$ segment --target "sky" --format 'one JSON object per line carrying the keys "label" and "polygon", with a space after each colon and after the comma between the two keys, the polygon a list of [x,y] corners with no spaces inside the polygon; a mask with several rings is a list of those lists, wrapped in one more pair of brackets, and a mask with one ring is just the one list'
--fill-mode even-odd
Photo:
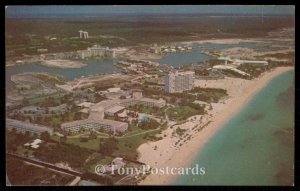
{"label": "sky", "polygon": [[64,6],[62,5],[58,6],[54,6],[47,5],[43,6],[6,6],[6,16],[9,17],[44,16],[67,15],[85,15],[118,14],[126,14],[130,13],[141,14],[184,14],[191,13],[214,14],[258,14],[273,15],[282,14],[294,15],[295,11],[295,7],[292,5],[238,5],[114,5],[98,6],[70,5]]}

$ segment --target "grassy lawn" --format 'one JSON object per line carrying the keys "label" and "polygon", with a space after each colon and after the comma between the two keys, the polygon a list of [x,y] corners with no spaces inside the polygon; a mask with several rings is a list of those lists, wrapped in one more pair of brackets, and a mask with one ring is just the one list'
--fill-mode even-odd
{"label": "grassy lawn", "polygon": [[146,107],[144,106],[142,110],[142,112],[146,113],[151,114],[157,111],[156,110],[154,107]]}
{"label": "grassy lawn", "polygon": [[68,138],[66,142],[68,144],[72,144],[80,146],[80,147],[94,150],[98,150],[99,148],[99,141],[98,137],[97,139],[88,140],[88,142],[80,142],[80,138]]}
{"label": "grassy lawn", "polygon": [[30,149],[28,149],[23,146],[19,146],[16,152],[16,154],[23,156],[25,156],[25,153],[27,153],[26,156],[32,156],[32,155],[34,151]]}
{"label": "grassy lawn", "polygon": [[32,98],[29,99],[29,103],[32,104],[40,103],[46,100],[44,99],[47,97],[53,97],[55,102],[56,102],[56,103],[60,100],[58,99],[64,95],[60,92],[57,92],[53,94],[48,94],[44,96],[39,96]]}
{"label": "grassy lawn", "polygon": [[[99,148],[99,138],[90,140],[87,141],[89,142],[80,142],[80,137],[77,137],[73,138],[67,138],[66,143],[67,144],[72,144],[77,145],[83,148],[95,150],[98,150]],[[54,141],[58,142],[60,141],[60,137],[53,135],[55,136],[51,136],[50,139]]]}
{"label": "grassy lawn", "polygon": [[102,136],[109,137],[109,134],[107,133],[97,131],[97,135]]}
{"label": "grassy lawn", "polygon": [[[118,149],[113,152],[112,155],[123,157],[131,159],[136,159],[138,155],[136,151],[137,148],[142,144],[150,140],[146,138],[146,134],[148,136],[153,136],[157,134],[160,130],[160,129],[154,131],[143,134],[125,138],[119,137],[121,138],[117,138],[118,144]],[[99,145],[101,139],[101,141],[106,140],[106,138],[99,138],[90,140],[87,141],[89,142],[80,142],[80,137],[76,137],[72,138],[67,138],[66,143],[80,146],[82,148],[95,150],[95,151],[99,150]],[[145,131],[136,126],[132,126],[132,135]],[[50,139],[59,142],[60,137],[56,136],[51,136]],[[93,170],[94,166],[93,166],[89,169]],[[128,136],[128,134],[125,135]]]}
{"label": "grassy lawn", "polygon": [[144,106],[140,105],[142,106],[134,106],[129,108],[128,110],[137,112],[149,114],[159,116],[164,115],[164,112],[163,112],[165,108],[160,108],[152,107]]}
{"label": "grassy lawn", "polygon": [[143,106],[141,107],[132,107],[128,109],[131,111],[140,112],[150,114],[154,113],[156,110],[156,109],[152,107]]}
{"label": "grassy lawn", "polygon": [[50,136],[50,140],[52,140],[58,142],[60,141],[60,138],[58,136],[54,135],[52,136]]}
{"label": "grassy lawn", "polygon": [[143,132],[144,132],[146,131],[142,129],[136,125],[134,125],[130,124],[129,127],[129,131],[124,135],[127,136],[137,134]]}
{"label": "grassy lawn", "polygon": [[200,112],[195,109],[192,108],[188,106],[176,106],[176,107],[168,109],[166,112],[170,119],[175,119],[173,120],[179,121],[184,120],[194,115],[200,114]]}
{"label": "grassy lawn", "polygon": [[73,179],[74,179],[74,176],[69,175],[56,172],[49,170],[45,168],[42,168],[31,165],[25,164],[24,162],[17,160],[13,158],[7,158],[7,174],[11,183],[14,185],[20,185],[24,186],[29,185],[29,186],[36,185],[47,185],[52,186],[57,185],[63,186],[65,185]]}
{"label": "grassy lawn", "polygon": [[[148,140],[144,138],[146,134],[141,134],[143,135],[139,135],[127,138],[122,138],[118,139],[118,150],[116,150],[113,154],[117,156],[123,157],[131,159],[136,159],[138,155],[137,151],[136,150],[140,145],[148,141]],[[148,136],[153,136],[159,132],[159,130],[147,133]]]}
{"label": "grassy lawn", "polygon": [[95,173],[95,166],[100,164],[103,165],[110,165],[113,159],[113,158],[108,156],[104,156],[100,154],[96,153],[96,156],[92,159],[86,164],[87,170],[92,173]]}

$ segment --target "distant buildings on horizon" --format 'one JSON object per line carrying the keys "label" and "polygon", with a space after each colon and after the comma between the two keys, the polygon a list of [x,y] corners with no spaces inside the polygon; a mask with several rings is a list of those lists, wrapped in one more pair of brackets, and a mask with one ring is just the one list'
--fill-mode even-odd
{"label": "distant buildings on horizon", "polygon": [[89,38],[88,33],[88,32],[80,30],[81,31],[77,31],[80,33],[80,38],[84,38],[85,39]]}
{"label": "distant buildings on horizon", "polygon": [[84,50],[80,51],[80,56],[83,60],[84,59],[87,57],[95,57],[99,56],[100,57],[105,56],[114,58],[115,56],[115,52],[114,50],[107,47],[103,47],[99,45],[95,45],[92,47],[87,48],[87,50]]}

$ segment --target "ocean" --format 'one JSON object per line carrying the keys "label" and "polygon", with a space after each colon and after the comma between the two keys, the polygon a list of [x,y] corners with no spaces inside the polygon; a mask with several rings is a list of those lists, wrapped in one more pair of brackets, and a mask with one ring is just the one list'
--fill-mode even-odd
{"label": "ocean", "polygon": [[190,165],[192,167],[197,164],[202,167],[205,167],[205,175],[183,175],[178,177],[172,184],[177,185],[293,185],[294,181],[294,108],[295,93],[294,86],[295,81],[294,76],[294,70],[283,73],[271,81],[266,87],[253,97],[244,109],[227,123],[196,155],[193,161]]}

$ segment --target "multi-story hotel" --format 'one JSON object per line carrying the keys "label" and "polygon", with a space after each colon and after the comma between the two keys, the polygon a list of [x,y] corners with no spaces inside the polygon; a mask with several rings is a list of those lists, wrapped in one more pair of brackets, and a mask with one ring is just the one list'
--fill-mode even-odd
{"label": "multi-story hotel", "polygon": [[165,91],[171,93],[176,93],[190,90],[193,88],[194,84],[194,79],[195,73],[192,71],[181,72],[175,71],[177,72],[172,72],[165,76]]}
{"label": "multi-story hotel", "polygon": [[25,134],[25,132],[29,132],[36,135],[40,136],[40,134],[44,132],[48,132],[51,136],[53,133],[53,129],[49,127],[39,125],[30,123],[28,122],[20,121],[12,119],[8,119],[7,117],[6,122],[6,127],[9,129],[16,129],[16,131],[21,133]]}
{"label": "multi-story hotel", "polygon": [[80,51],[80,55],[82,59],[83,59],[87,57],[98,57],[96,56],[103,57],[101,56],[115,57],[115,53],[114,50],[110,49],[107,47],[102,47],[98,45],[94,45],[94,46],[89,48],[86,50]]}
{"label": "multi-story hotel", "polygon": [[119,113],[123,112],[125,108],[134,105],[140,104],[145,106],[162,108],[166,105],[166,101],[162,99],[157,100],[143,97],[143,96],[141,91],[134,91],[132,97],[127,99],[119,100],[104,100],[96,104],[92,105],[89,109],[90,114],[88,119],[69,122],[62,124],[61,127],[65,132],[76,133],[80,132],[81,129],[87,130],[98,129],[102,129],[113,132],[114,134],[117,132],[125,132],[128,128],[128,123],[111,120],[105,119],[104,118],[105,115],[110,116],[115,116]]}
{"label": "multi-story hotel", "polygon": [[143,98],[145,97],[137,99],[133,98],[125,99],[121,101],[120,102],[119,104],[124,107],[126,107],[136,105],[142,105],[150,107],[156,107],[161,108],[165,106],[166,105],[166,101],[162,99],[156,100],[157,99]]}
{"label": "multi-story hotel", "polygon": [[114,135],[117,132],[125,132],[128,128],[128,124],[126,123],[112,120],[104,119],[98,119],[100,120],[92,119],[84,119],[86,120],[81,120],[64,123],[61,126],[61,127],[65,132],[76,133],[80,132],[82,130],[101,130],[101,129],[112,132],[113,132]]}

